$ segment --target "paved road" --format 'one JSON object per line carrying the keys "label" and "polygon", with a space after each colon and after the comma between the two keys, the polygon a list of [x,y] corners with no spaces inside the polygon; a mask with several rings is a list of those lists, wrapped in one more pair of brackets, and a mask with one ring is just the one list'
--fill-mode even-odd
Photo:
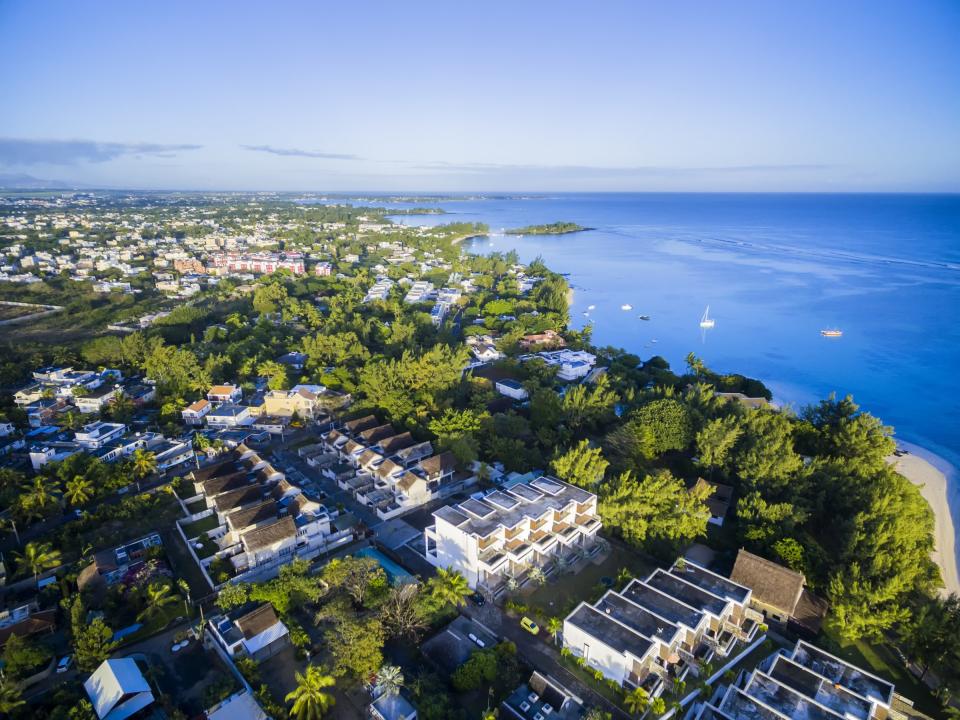
{"label": "paved road", "polygon": [[582,699],[587,706],[597,706],[612,714],[614,718],[630,719],[630,715],[588,686],[568,670],[561,662],[558,649],[551,638],[543,631],[536,637],[521,628],[517,619],[506,616],[492,602],[487,602],[481,609],[469,604],[463,611],[463,614],[479,622],[503,639],[512,641],[517,647],[518,653],[535,669],[554,678]]}

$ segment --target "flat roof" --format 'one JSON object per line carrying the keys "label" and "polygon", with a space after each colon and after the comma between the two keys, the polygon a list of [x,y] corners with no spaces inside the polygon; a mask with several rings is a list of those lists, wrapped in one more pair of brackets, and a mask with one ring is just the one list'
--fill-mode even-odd
{"label": "flat roof", "polygon": [[681,623],[691,629],[696,629],[703,621],[704,613],[683,603],[678,600],[655,589],[641,581],[634,579],[624,590],[621,594],[635,603],[674,623]]}
{"label": "flat roof", "polygon": [[791,688],[813,699],[832,710],[846,717],[866,720],[870,717],[872,706],[871,702],[852,693],[841,686],[839,687],[828,681],[823,677],[796,663],[783,655],[778,655],[768,674],[778,682]]}
{"label": "flat roof", "polygon": [[670,572],[695,585],[719,597],[726,598],[742,604],[746,601],[751,592],[749,588],[710,571],[693,562],[686,560],[682,569],[674,565]]}
{"label": "flat roof", "polygon": [[594,606],[598,610],[629,626],[644,636],[650,638],[658,638],[668,645],[672,643],[679,631],[677,626],[611,590],[606,593]]}
{"label": "flat roof", "polygon": [[831,682],[842,686],[863,698],[881,703],[888,707],[892,702],[895,689],[894,685],[813,646],[803,641],[799,641],[791,656],[794,661],[822,676]]}
{"label": "flat roof", "polygon": [[744,690],[746,694],[794,720],[833,720],[844,717],[815,703],[811,699],[786,686],[781,684],[759,671],[755,671]]}
{"label": "flat roof", "polygon": [[727,605],[728,601],[718,597],[696,586],[686,582],[668,572],[657,568],[646,581],[647,584],[671,596],[692,607],[709,612],[718,617],[722,614]]}
{"label": "flat roof", "polygon": [[586,604],[582,604],[566,620],[592,637],[621,653],[629,653],[639,659],[643,658],[654,643],[649,639],[617,622],[611,617],[591,606]]}

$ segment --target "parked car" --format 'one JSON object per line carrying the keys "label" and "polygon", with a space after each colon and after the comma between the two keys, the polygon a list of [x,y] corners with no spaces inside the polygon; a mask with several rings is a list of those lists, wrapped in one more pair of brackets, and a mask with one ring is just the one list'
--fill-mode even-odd
{"label": "parked car", "polygon": [[520,622],[521,627],[533,635],[537,635],[540,630],[538,625],[532,620],[524,615]]}
{"label": "parked car", "polygon": [[73,655],[67,655],[60,659],[57,665],[56,669],[56,673],[64,673],[68,671],[71,667],[73,662]]}
{"label": "parked car", "polygon": [[469,598],[471,601],[479,607],[481,607],[485,604],[486,600],[483,594],[478,591],[470,595]]}

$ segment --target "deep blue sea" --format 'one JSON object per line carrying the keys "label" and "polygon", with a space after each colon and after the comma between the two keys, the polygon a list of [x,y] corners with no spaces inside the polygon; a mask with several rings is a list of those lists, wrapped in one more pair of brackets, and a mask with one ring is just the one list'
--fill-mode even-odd
{"label": "deep blue sea", "polygon": [[[421,203],[444,208],[448,215],[395,217],[400,222],[419,226],[455,221],[487,222],[492,236],[468,243],[472,252],[516,250],[523,262],[541,255],[551,268],[568,275],[575,292],[571,323],[578,327],[592,323],[594,342],[625,347],[643,357],[662,355],[677,369],[691,350],[718,372],[738,372],[764,380],[779,401],[798,408],[832,392],[853,395],[857,402],[895,428],[898,437],[925,447],[960,466],[960,195],[750,194],[556,194],[541,196],[496,196]],[[502,228],[569,220],[594,229],[562,236],[513,236],[498,234]],[[702,332],[698,322],[707,304],[716,323],[714,329]],[[842,328],[843,338],[829,340],[819,335],[822,328]]]}

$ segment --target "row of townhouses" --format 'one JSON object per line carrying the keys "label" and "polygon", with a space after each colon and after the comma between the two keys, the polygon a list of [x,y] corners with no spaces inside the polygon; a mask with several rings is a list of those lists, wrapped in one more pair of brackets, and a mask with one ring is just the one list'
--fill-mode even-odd
{"label": "row of townhouses", "polygon": [[594,604],[582,603],[564,619],[563,646],[606,677],[628,688],[642,687],[654,698],[670,687],[674,678],[682,679],[700,663],[730,656],[738,644],[752,642],[763,621],[763,615],[750,608],[751,590],[689,561],[678,560],[668,571],[658,567],[645,579],[634,579],[620,592],[610,590]]}
{"label": "row of townhouses", "polygon": [[301,449],[301,454],[325,476],[336,481],[341,488],[350,491],[359,502],[375,509],[381,519],[393,518],[433,501],[462,491],[477,482],[476,474],[456,471],[455,457],[448,452],[436,454],[430,441],[417,442],[409,432],[400,433],[391,424],[381,424],[374,415],[346,422],[340,429],[331,430],[324,435],[322,444]]}
{"label": "row of townhouses", "polygon": [[[350,541],[353,536],[353,529],[338,530],[332,522],[337,515],[304,495],[301,489],[291,483],[265,459],[241,443],[226,457],[208,466],[195,470],[185,477],[193,484],[195,495],[182,499],[189,516],[177,523],[201,567],[209,574],[211,565],[220,560],[218,567],[229,566],[227,583],[267,578],[276,575],[280,567],[296,558],[311,559],[321,553]],[[220,580],[213,585],[222,585],[226,581]]]}

